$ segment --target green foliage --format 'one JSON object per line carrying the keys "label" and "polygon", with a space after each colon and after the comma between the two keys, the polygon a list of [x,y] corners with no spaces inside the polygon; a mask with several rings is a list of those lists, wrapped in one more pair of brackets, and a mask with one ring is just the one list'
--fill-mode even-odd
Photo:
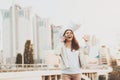
{"label": "green foliage", "polygon": [[107,80],[120,80],[120,66],[113,66],[113,73],[112,71],[109,75],[109,79]]}
{"label": "green foliage", "polygon": [[27,40],[25,44],[24,53],[24,64],[34,64],[33,53],[33,47],[30,40]]}
{"label": "green foliage", "polygon": [[22,57],[21,53],[18,53],[16,59],[16,64],[22,64]]}

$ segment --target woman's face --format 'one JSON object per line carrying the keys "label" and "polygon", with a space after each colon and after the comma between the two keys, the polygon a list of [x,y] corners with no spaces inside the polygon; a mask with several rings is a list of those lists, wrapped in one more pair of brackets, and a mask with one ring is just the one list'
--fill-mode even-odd
{"label": "woman's face", "polygon": [[72,31],[71,30],[67,30],[64,35],[67,42],[68,41],[72,41],[73,37],[74,36]]}

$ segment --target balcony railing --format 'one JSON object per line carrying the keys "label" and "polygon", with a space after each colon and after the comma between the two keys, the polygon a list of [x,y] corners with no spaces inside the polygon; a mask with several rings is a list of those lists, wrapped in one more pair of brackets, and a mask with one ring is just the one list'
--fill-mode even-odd
{"label": "balcony railing", "polygon": [[59,69],[60,71],[60,65],[55,65],[41,64],[7,64],[3,65],[4,64],[0,65],[0,72],[13,72],[26,71],[30,71],[43,70],[49,70],[53,69],[54,70],[58,70]]}
{"label": "balcony railing", "polygon": [[[1,68],[0,71],[0,80],[24,80],[23,78],[25,78],[25,80],[29,79],[27,80],[32,80],[32,79],[33,78],[33,80],[57,80],[61,80],[61,70],[60,65],[56,65],[40,64],[8,64],[6,65],[1,65],[0,68]],[[106,79],[106,80],[108,79],[108,75],[112,70],[113,69],[107,66],[100,66],[97,68],[98,67],[92,68],[94,67],[83,69],[82,72],[82,78],[86,80],[99,80],[99,75],[105,75]],[[29,77],[33,77],[31,78]]]}

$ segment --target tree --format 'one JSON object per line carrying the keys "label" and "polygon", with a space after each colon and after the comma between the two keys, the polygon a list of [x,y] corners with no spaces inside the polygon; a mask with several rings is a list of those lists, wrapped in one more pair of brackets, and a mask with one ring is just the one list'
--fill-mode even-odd
{"label": "tree", "polygon": [[34,64],[33,53],[33,45],[31,44],[31,40],[27,40],[25,44],[24,53],[24,64]]}
{"label": "tree", "polygon": [[[16,62],[14,63],[18,64],[22,64],[22,57],[21,53],[18,53],[16,57]],[[23,65],[18,65],[18,67],[21,67]]]}
{"label": "tree", "polygon": [[22,57],[21,53],[18,53],[16,59],[16,64],[22,64]]}

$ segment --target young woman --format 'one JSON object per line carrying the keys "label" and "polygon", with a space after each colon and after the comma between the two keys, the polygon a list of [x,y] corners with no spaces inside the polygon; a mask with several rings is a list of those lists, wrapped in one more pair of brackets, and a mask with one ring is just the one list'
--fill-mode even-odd
{"label": "young woman", "polygon": [[60,55],[62,63],[62,80],[81,80],[81,68],[85,67],[86,64],[83,51],[80,47],[78,43],[72,30],[73,29],[66,29],[63,35],[62,47],[61,45],[60,50]]}

